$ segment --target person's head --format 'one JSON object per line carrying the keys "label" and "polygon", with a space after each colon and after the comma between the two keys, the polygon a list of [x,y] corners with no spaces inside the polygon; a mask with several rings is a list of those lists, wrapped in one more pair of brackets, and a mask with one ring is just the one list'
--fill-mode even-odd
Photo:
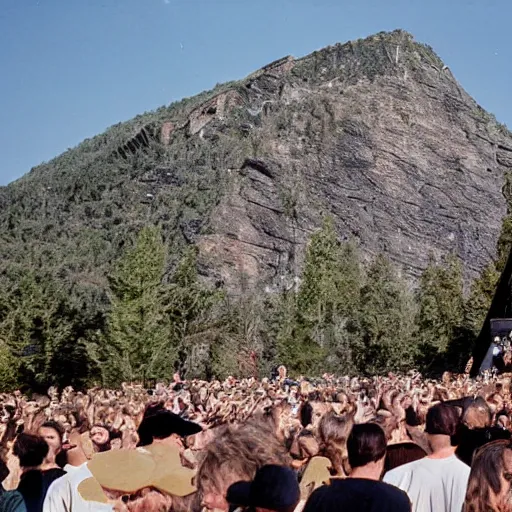
{"label": "person's head", "polygon": [[56,457],[62,449],[63,439],[65,431],[61,424],[55,421],[49,421],[42,424],[38,431],[39,436],[40,436],[45,440],[49,447],[49,451],[47,459],[51,459],[51,462],[55,462]]}
{"label": "person's head", "polygon": [[14,443],[13,450],[13,454],[19,459],[20,467],[23,469],[39,467],[43,462],[49,451],[49,446],[42,437],[35,435],[20,433],[17,437]]}
{"label": "person's head", "polygon": [[434,452],[447,447],[456,443],[456,438],[459,431],[460,422],[458,413],[455,407],[441,403],[430,408],[427,413],[426,419],[425,432],[427,433],[429,442]]}
{"label": "person's head", "polygon": [[490,510],[498,512],[510,512],[510,503],[512,472],[512,443],[507,440],[500,440],[486,444],[477,451],[472,462],[463,512],[486,512]]}
{"label": "person's head", "polygon": [[412,442],[405,442],[394,444],[387,446],[385,464],[384,468],[385,472],[391,471],[392,469],[425,457],[427,454],[423,448]]}
{"label": "person's head", "polygon": [[483,428],[491,426],[492,418],[491,410],[485,400],[481,397],[477,397],[465,410],[462,417],[462,423],[471,429]]}
{"label": "person's head", "polygon": [[341,475],[347,472],[348,468],[346,464],[347,458],[347,439],[353,427],[353,420],[351,415],[337,415],[333,412],[329,412],[322,417],[319,424],[318,431],[321,444],[321,451],[331,462],[334,470],[337,475]]}
{"label": "person's head", "polygon": [[504,429],[509,429],[510,425],[510,418],[507,411],[500,411],[496,416],[496,426],[497,426]]}
{"label": "person's head", "polygon": [[239,506],[249,507],[257,512],[293,512],[300,500],[300,490],[296,474],[293,470],[285,466],[273,465],[266,465],[257,470],[255,477],[251,482],[243,481],[232,484],[228,489],[226,498],[229,504]]}
{"label": "person's head", "polygon": [[90,431],[90,438],[96,450],[100,452],[110,450],[110,431],[105,427],[101,425],[94,425]]}
{"label": "person's head", "polygon": [[167,410],[158,410],[144,418],[140,425],[138,430],[139,440],[138,446],[146,446],[156,441],[174,445],[183,448],[182,439],[192,435],[200,433],[202,429],[198,424],[185,420],[179,416]]}
{"label": "person's head", "polygon": [[231,426],[226,429],[206,447],[203,459],[197,474],[197,485],[202,497],[203,506],[210,510],[216,509],[224,511],[230,509],[226,498],[227,489],[235,482],[252,480],[259,468],[265,465],[272,464],[287,466],[291,462],[285,446],[280,442],[272,428],[265,424],[252,422],[239,427]]}
{"label": "person's head", "polygon": [[384,432],[381,427],[373,423],[367,423],[354,425],[347,441],[348,460],[353,471],[359,468],[367,467],[369,469],[375,470],[375,473],[380,475],[384,467],[384,461],[386,453],[386,440]]}

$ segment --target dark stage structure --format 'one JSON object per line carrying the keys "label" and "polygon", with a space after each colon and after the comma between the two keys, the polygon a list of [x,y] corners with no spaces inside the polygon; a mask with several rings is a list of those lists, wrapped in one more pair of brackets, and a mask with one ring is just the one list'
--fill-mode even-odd
{"label": "dark stage structure", "polygon": [[473,365],[471,371],[471,376],[476,377],[479,373],[483,362],[489,359],[489,356],[493,349],[493,340],[496,335],[502,338],[508,336],[512,329],[512,252],[511,250],[506,265],[500,278],[489,310],[475,345],[473,352]]}

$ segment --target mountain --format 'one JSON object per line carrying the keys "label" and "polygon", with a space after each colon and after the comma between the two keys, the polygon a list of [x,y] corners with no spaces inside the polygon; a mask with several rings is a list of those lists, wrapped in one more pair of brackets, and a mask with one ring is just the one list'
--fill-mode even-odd
{"label": "mountain", "polygon": [[114,127],[34,169],[19,180],[0,189],[0,275],[15,277],[18,268],[31,267],[42,269],[71,286],[75,294],[103,295],[107,285],[106,273],[143,225],[159,223],[170,246],[169,271],[187,244],[197,245],[201,272],[205,279],[234,293],[258,287],[275,288],[299,275],[308,238],[321,224],[323,216],[331,215],[340,236],[357,239],[367,257],[383,251],[413,280],[425,269],[430,253],[437,257],[455,251],[463,262],[467,282],[493,258],[507,204],[506,177],[512,167],[512,135],[466,93],[433,50],[401,30],[323,49],[301,58],[284,57],[240,81],[219,85],[213,90],[142,115]]}

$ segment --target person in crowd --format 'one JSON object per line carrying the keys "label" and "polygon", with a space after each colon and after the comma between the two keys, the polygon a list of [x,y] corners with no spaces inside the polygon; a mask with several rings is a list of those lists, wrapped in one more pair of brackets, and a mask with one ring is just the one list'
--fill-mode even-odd
{"label": "person in crowd", "polygon": [[28,512],[42,512],[44,500],[48,489],[53,481],[59,478],[66,473],[60,468],[54,468],[43,471],[41,468],[49,451],[48,445],[40,436],[22,433],[17,436],[13,449],[14,456],[18,457],[21,470],[21,476],[19,484],[15,492],[11,491],[4,493],[0,501],[0,511],[7,512],[21,510]]}
{"label": "person in crowd", "polygon": [[90,433],[90,438],[93,444],[95,452],[102,452],[107,451],[111,449],[111,434],[109,429],[105,425],[96,424],[91,428]]}
{"label": "person in crowd", "polygon": [[508,430],[492,425],[492,414],[489,406],[482,397],[478,397],[464,410],[462,418],[462,425],[458,435],[458,446],[456,452],[457,457],[469,466],[471,465],[473,454],[478,448],[491,441],[501,439],[510,439],[511,435]]}
{"label": "person in crowd", "polygon": [[414,512],[460,512],[463,504],[469,475],[469,467],[458,459],[455,454],[456,447],[454,443],[460,427],[458,411],[452,406],[441,403],[430,408],[427,414],[425,430],[432,452],[429,456],[423,458],[396,468],[385,474],[384,481],[406,491],[412,503]]}
{"label": "person in crowd", "polygon": [[353,419],[351,415],[337,415],[332,411],[323,415],[319,423],[318,432],[321,443],[320,454],[328,458],[331,462],[334,476],[346,476],[349,471],[347,448],[347,440],[353,426]]}
{"label": "person in crowd", "polygon": [[300,490],[298,481],[295,472],[288,467],[276,465],[266,465],[258,469],[253,480],[249,482],[245,481],[236,482],[229,487],[226,499],[229,504],[241,507],[240,512],[244,510],[256,512],[294,512],[300,500]]}
{"label": "person in crowd", "polygon": [[142,447],[157,443],[172,444],[178,446],[182,451],[184,448],[184,439],[189,436],[197,434],[202,431],[202,427],[196,423],[186,420],[175,414],[165,409],[160,409],[152,411],[143,419],[138,429],[139,441],[138,446]]}
{"label": "person in crowd", "polygon": [[51,420],[42,424],[37,433],[47,442],[49,449],[48,454],[43,464],[42,469],[50,469],[60,467],[57,461],[57,459],[62,450],[63,440],[65,430],[58,422]]}
{"label": "person in crowd", "polygon": [[205,448],[204,457],[198,471],[197,478],[197,484],[202,500],[202,506],[209,510],[228,512],[230,507],[226,497],[228,489],[233,483],[240,481],[251,481],[255,477],[257,470],[263,466],[271,464],[283,466],[290,466],[291,460],[284,445],[277,437],[272,429],[268,424],[257,422],[251,422],[238,427],[230,426],[225,429]]}
{"label": "person in crowd", "polygon": [[473,459],[464,505],[463,512],[486,512],[490,511],[499,512],[508,512],[512,511],[511,494],[512,454],[512,443],[508,440],[499,440],[486,444],[477,451]]}
{"label": "person in crowd", "polygon": [[48,489],[43,505],[43,512],[106,512],[114,510],[112,505],[93,501],[87,501],[83,498],[78,489],[80,483],[93,476],[87,466],[88,460],[80,444],[80,436],[77,432],[73,432],[70,436],[69,441],[60,454],[64,456],[66,474],[52,482]]}
{"label": "person in crowd", "polygon": [[368,423],[364,424],[354,425],[347,441],[348,460],[351,468],[350,477],[341,479],[333,478],[329,485],[324,485],[313,492],[305,505],[304,512],[342,512],[350,510],[352,512],[405,512],[411,510],[411,504],[406,494],[395,487],[380,481],[384,466],[386,451],[386,439],[383,430],[376,424]]}

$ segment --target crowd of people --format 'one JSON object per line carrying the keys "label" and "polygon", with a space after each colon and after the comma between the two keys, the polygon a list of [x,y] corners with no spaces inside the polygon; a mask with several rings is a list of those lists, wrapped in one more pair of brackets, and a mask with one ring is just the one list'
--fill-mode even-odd
{"label": "crowd of people", "polygon": [[176,374],[171,384],[158,384],[152,389],[126,384],[120,390],[92,389],[86,392],[50,389],[47,395],[25,396],[20,392],[0,395],[0,512],[84,512],[91,511],[144,512],[192,511],[303,512],[321,511],[512,512],[511,374],[493,375],[472,379],[467,375],[444,374],[441,380],[430,380],[413,371],[407,375],[366,378],[338,378],[328,374],[317,380],[288,378],[285,367],[281,367],[273,379],[227,379],[223,381],[183,381]]}

